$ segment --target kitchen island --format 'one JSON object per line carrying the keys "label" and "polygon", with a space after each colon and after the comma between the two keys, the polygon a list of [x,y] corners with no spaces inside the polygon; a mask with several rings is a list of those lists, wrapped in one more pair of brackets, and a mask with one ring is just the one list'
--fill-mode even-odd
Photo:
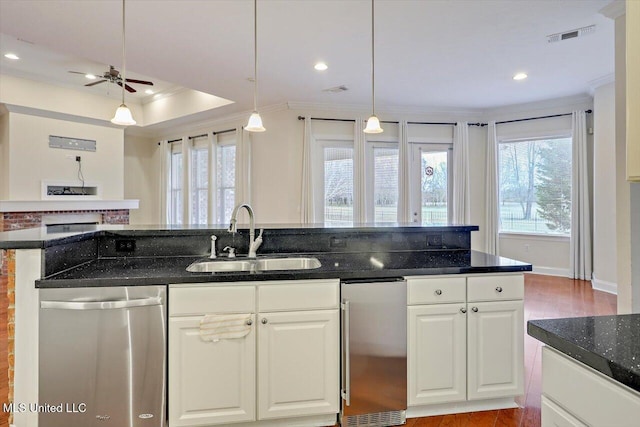
{"label": "kitchen island", "polygon": [[[214,235],[216,260],[230,260],[220,250],[231,245],[239,255],[234,261],[247,260],[248,230],[241,228],[237,234],[230,234],[225,227],[181,227],[87,226],[24,230],[0,234],[0,249],[8,249],[15,263],[15,402],[38,402],[38,339],[41,292],[126,287],[163,287],[168,294],[169,426],[221,425],[232,422],[242,425],[331,425],[339,410],[340,282],[352,280],[403,280],[407,287],[408,337],[409,417],[514,406],[513,398],[522,393],[522,322],[523,272],[532,270],[528,264],[470,250],[470,233],[478,227],[462,225],[424,227],[413,225],[328,228],[320,226],[265,226],[258,259],[307,257],[319,260],[318,268],[296,270],[197,272],[185,271],[192,262],[209,260]],[[241,346],[231,347],[224,356],[211,354],[212,347],[198,339],[198,326],[204,314],[247,313],[251,331]],[[213,380],[203,381],[203,372],[213,376],[211,369],[197,364],[210,359],[218,360],[219,375],[239,372],[232,389],[238,390],[237,401],[229,402],[231,393],[219,391]],[[269,345],[293,335],[301,345],[290,345],[274,359],[262,360],[266,353],[255,347]],[[290,372],[314,373],[323,386],[313,387],[288,380]],[[17,425],[38,426],[38,414],[14,412]],[[311,323],[317,326],[315,336],[306,329]],[[428,360],[442,362],[437,370]],[[451,342],[448,331],[455,331],[455,342]],[[432,345],[434,340],[441,340],[448,345]],[[500,357],[488,357],[494,350]],[[294,403],[282,404],[293,397]]]}
{"label": "kitchen island", "polygon": [[544,343],[542,364],[542,426],[562,425],[581,426],[585,425],[628,427],[636,426],[640,417],[640,313],[627,315],[597,316],[557,319],[531,320],[527,324],[528,334]]}

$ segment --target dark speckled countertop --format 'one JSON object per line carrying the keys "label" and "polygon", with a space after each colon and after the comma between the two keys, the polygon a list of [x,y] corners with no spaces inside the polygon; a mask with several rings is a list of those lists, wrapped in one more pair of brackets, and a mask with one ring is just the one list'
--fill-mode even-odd
{"label": "dark speckled countertop", "polygon": [[414,275],[452,274],[531,271],[531,265],[517,261],[474,251],[465,251],[462,255],[457,251],[448,256],[447,252],[408,251],[404,252],[338,253],[315,253],[308,255],[318,258],[322,265],[319,269],[258,272],[191,273],[185,270],[188,265],[204,258],[187,256],[180,257],[116,258],[100,258],[50,276],[36,282],[36,287],[45,288],[113,286],[132,285],[154,285],[182,283],[269,280],[319,279],[326,278],[353,279],[386,278]]}
{"label": "dark speckled countertop", "polygon": [[640,392],[640,314],[630,314],[628,315],[598,316],[571,318],[534,320],[528,322],[527,327],[528,334],[559,351],[589,366],[605,375],[633,389]]}

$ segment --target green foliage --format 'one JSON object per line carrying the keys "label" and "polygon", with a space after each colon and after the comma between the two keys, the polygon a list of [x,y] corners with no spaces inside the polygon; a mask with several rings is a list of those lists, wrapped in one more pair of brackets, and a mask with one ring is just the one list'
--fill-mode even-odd
{"label": "green foliage", "polygon": [[547,228],[559,232],[568,232],[571,227],[571,187],[572,171],[571,154],[572,147],[569,139],[568,141],[555,144],[545,144],[541,149],[539,155],[539,161],[537,165],[537,177],[539,181],[536,187],[536,194],[538,206],[537,213],[547,221]]}

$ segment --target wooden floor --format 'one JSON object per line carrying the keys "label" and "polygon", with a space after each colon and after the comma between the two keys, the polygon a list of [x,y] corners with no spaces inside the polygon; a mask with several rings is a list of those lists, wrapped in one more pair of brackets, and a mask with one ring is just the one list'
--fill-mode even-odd
{"label": "wooden floor", "polygon": [[[524,321],[536,319],[616,314],[616,296],[602,292],[592,290],[590,282],[542,275],[525,274],[525,297],[524,302],[525,310]],[[525,395],[517,401],[521,408],[514,409],[409,419],[406,426],[411,427],[534,427],[540,426],[541,385],[541,343],[525,333]]]}

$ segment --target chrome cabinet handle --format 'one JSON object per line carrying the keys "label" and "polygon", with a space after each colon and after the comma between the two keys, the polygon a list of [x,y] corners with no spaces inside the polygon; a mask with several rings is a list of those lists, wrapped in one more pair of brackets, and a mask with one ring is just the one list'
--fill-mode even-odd
{"label": "chrome cabinet handle", "polygon": [[438,289],[435,291],[435,295],[441,296],[440,295],[442,294],[442,290]]}
{"label": "chrome cabinet handle", "polygon": [[246,322],[246,326],[247,325],[251,326],[253,322],[252,323],[252,319],[248,319]]}
{"label": "chrome cabinet handle", "polygon": [[478,312],[478,308],[476,307],[472,307],[472,311],[474,312]]}
{"label": "chrome cabinet handle", "polygon": [[263,324],[267,324],[268,322],[267,318],[262,318],[261,323]]}
{"label": "chrome cabinet handle", "polygon": [[499,286],[494,289],[499,293],[501,293],[503,291],[502,287]]}
{"label": "chrome cabinet handle", "polygon": [[160,297],[148,297],[146,298],[125,300],[109,301],[41,301],[40,306],[43,309],[83,310],[97,310],[120,309],[138,307],[161,305],[162,302]]}
{"label": "chrome cabinet handle", "polygon": [[343,338],[342,364],[343,368],[341,397],[345,402],[346,406],[350,406],[350,304],[348,300],[345,300],[341,305],[342,312]]}
{"label": "chrome cabinet handle", "polygon": [[462,314],[466,314],[467,313],[467,309],[463,307],[463,308],[460,309],[460,311]]}

